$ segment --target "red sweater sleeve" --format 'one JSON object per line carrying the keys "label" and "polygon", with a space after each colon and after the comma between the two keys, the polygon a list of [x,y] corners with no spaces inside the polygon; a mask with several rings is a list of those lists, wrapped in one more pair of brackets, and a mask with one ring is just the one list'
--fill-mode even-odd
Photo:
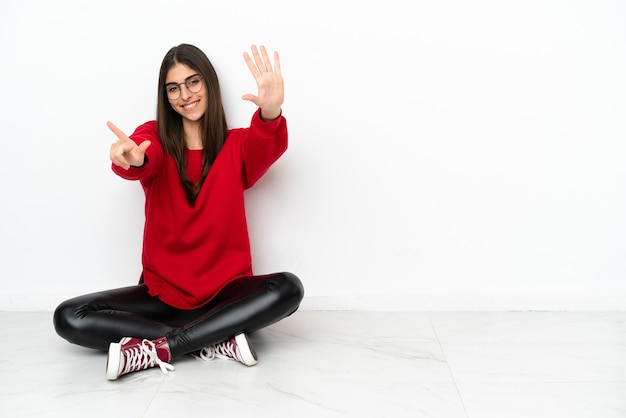
{"label": "red sweater sleeve", "polygon": [[286,120],[282,115],[276,119],[266,122],[260,118],[260,108],[253,116],[248,134],[243,144],[244,184],[244,188],[250,188],[261,178],[274,162],[286,151],[288,144],[288,137]]}

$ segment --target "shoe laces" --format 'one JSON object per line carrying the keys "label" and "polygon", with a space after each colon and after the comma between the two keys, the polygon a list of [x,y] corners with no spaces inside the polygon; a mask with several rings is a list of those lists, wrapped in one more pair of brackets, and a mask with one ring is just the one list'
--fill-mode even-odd
{"label": "shoe laces", "polygon": [[237,354],[236,348],[236,344],[233,339],[230,339],[217,344],[206,347],[200,350],[199,357],[203,360],[212,360],[216,358],[220,359],[224,359],[242,361]]}
{"label": "shoe laces", "polygon": [[159,359],[157,353],[155,344],[149,340],[145,339],[139,344],[128,348],[124,351],[125,361],[124,369],[121,374],[124,374],[135,371],[142,370],[158,365],[163,373],[167,374],[169,370],[173,371],[175,367],[170,364]]}

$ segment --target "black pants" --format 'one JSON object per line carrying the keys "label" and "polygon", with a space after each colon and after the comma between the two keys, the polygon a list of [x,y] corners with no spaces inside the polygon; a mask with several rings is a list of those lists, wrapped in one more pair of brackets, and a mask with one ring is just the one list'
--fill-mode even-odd
{"label": "black pants", "polygon": [[72,343],[91,348],[106,350],[111,342],[117,342],[125,336],[152,340],[166,336],[173,358],[197,351],[206,346],[221,342],[241,333],[251,333],[278,321],[296,311],[304,295],[304,289],[299,279],[291,273],[276,273],[268,275],[240,278],[227,285],[217,296],[206,305],[194,310],[183,310],[172,307],[150,295],[144,284],[89,294],[68,300],[59,305],[55,311],[53,320],[56,331],[60,336]]}

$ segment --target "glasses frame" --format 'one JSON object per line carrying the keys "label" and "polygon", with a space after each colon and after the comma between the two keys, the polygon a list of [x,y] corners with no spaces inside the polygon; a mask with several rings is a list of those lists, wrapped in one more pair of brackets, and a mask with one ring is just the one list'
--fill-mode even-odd
{"label": "glasses frame", "polygon": [[[172,82],[165,84],[165,89],[167,97],[171,100],[176,100],[180,98],[182,93],[182,85],[184,85],[190,93],[197,93],[201,91],[203,87],[203,77],[199,74],[193,74],[185,79],[185,81],[181,83],[176,83]],[[174,97],[170,92],[170,88],[176,86],[178,90],[176,95]],[[190,87],[190,82],[195,80],[197,78],[199,82],[198,86],[194,86]]]}

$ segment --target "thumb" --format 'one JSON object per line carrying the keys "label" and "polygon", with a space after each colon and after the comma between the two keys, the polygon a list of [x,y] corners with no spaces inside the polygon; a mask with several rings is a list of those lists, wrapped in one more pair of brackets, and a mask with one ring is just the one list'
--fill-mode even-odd
{"label": "thumb", "polygon": [[151,141],[147,140],[143,142],[139,145],[139,150],[143,153],[145,153],[146,149],[151,145]]}
{"label": "thumb", "polygon": [[246,94],[242,96],[242,98],[243,100],[250,101],[256,104],[257,100],[257,96],[250,94]]}

